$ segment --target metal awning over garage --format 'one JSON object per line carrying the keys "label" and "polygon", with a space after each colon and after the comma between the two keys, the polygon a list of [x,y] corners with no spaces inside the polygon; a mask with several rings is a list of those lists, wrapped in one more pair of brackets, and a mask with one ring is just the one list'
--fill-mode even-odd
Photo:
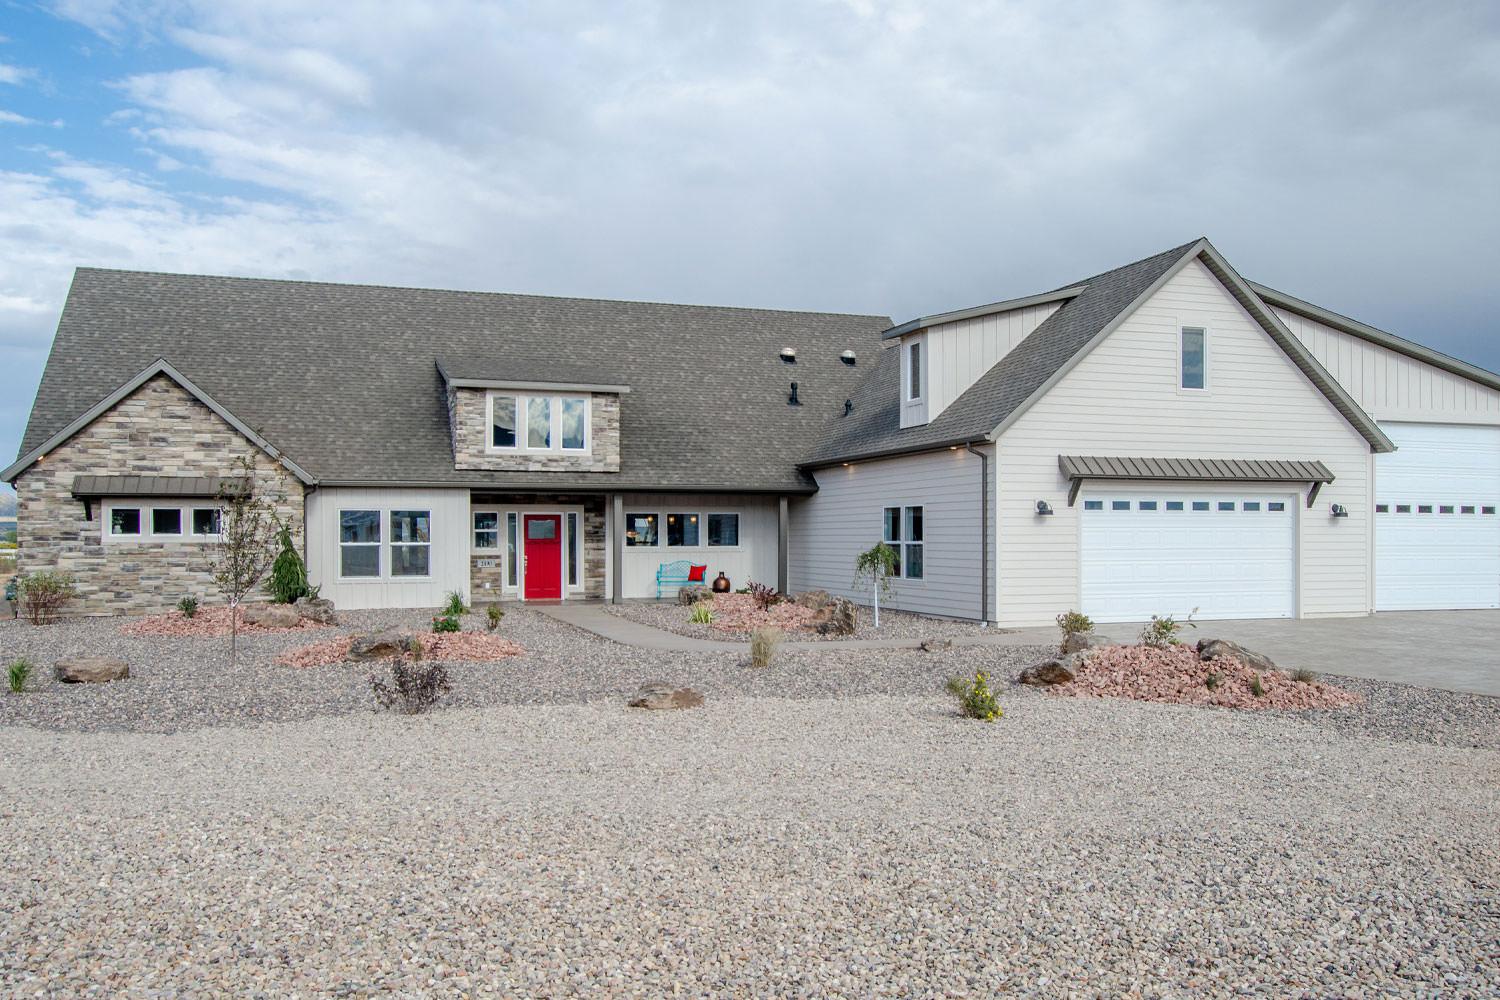
{"label": "metal awning over garage", "polygon": [[74,498],[85,499],[112,497],[146,497],[207,498],[242,492],[246,486],[244,477],[124,475],[115,476],[81,475],[74,478],[72,489]]}
{"label": "metal awning over garage", "polygon": [[1333,482],[1335,477],[1320,460],[1295,460],[1089,456],[1059,455],[1059,465],[1063,475],[1072,480],[1067,503],[1074,505],[1084,480],[1180,481],[1241,483],[1254,482],[1308,482],[1311,486],[1306,504],[1311,507],[1321,486]]}

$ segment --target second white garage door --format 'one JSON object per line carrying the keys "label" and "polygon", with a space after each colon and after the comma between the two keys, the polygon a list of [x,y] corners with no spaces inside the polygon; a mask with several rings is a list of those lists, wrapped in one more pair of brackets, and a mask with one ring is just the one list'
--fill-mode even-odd
{"label": "second white garage door", "polygon": [[1101,622],[1144,621],[1154,615],[1173,615],[1182,620],[1196,607],[1198,619],[1294,617],[1296,596],[1295,495],[1161,492],[1098,493],[1081,499],[1081,600],[1084,613]]}

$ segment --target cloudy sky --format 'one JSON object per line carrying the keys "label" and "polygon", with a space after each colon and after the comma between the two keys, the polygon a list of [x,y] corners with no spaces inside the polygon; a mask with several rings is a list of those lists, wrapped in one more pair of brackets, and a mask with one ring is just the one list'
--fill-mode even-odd
{"label": "cloudy sky", "polygon": [[1488,367],[1500,370],[1500,3],[1407,3],[959,2],[566,3],[307,3],[302,0],[0,1],[0,456],[14,455],[74,266],[86,265],[892,314],[896,319],[1046,289],[1206,233],[1244,274]]}

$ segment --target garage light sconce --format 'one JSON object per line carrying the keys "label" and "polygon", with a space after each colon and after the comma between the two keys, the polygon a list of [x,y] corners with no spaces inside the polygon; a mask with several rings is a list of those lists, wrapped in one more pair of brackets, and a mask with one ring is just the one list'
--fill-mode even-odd
{"label": "garage light sconce", "polygon": [[1050,516],[1054,514],[1054,510],[1046,500],[1038,500],[1035,504],[1035,512],[1037,516]]}
{"label": "garage light sconce", "polygon": [[1335,518],[1347,518],[1349,515],[1346,507],[1342,504],[1334,503],[1330,507],[1330,515]]}

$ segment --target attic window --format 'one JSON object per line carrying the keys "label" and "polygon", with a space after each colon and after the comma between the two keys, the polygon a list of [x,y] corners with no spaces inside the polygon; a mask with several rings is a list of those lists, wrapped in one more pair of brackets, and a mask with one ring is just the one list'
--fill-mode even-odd
{"label": "attic window", "polygon": [[1180,339],[1180,385],[1181,389],[1201,390],[1206,388],[1206,329],[1199,327],[1182,327]]}

